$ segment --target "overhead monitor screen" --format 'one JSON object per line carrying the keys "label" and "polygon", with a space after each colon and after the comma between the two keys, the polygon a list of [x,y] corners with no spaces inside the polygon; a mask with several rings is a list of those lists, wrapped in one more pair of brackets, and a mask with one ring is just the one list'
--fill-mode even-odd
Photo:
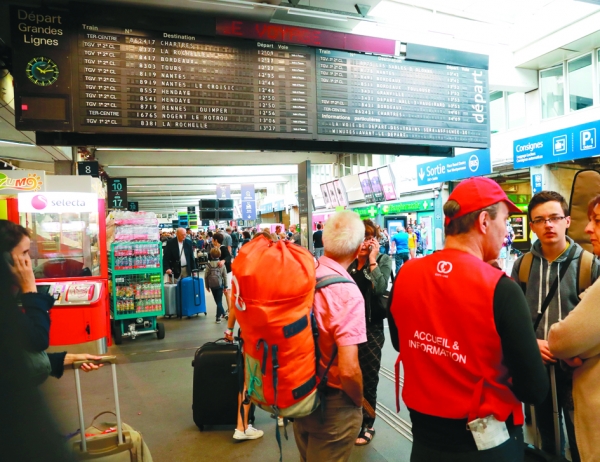
{"label": "overhead monitor screen", "polygon": [[232,220],[233,218],[233,210],[219,210],[218,213],[218,219],[221,220]]}
{"label": "overhead monitor screen", "polygon": [[199,201],[199,205],[201,209],[217,209],[218,207],[218,203],[216,199],[202,199]]}
{"label": "overhead monitor screen", "polygon": [[365,198],[365,203],[370,203],[374,202],[374,198],[370,180],[367,172],[363,172],[358,174],[361,186],[362,191]]}
{"label": "overhead monitor screen", "polygon": [[334,181],[334,186],[336,193],[339,205],[342,206],[347,206],[348,204],[343,189],[343,187],[340,180],[339,179]]}
{"label": "overhead monitor screen", "polygon": [[379,178],[380,178],[384,196],[386,201],[396,200],[397,196],[395,190],[394,180],[391,172],[391,168],[387,165],[378,169],[379,174]]}
{"label": "overhead monitor screen", "polygon": [[373,195],[376,202],[380,202],[384,200],[384,195],[383,190],[379,176],[377,170],[369,170],[368,174],[371,184]]}
{"label": "overhead monitor screen", "polygon": [[335,187],[333,182],[328,182],[327,185],[329,195],[329,199],[332,207],[336,207],[340,205],[336,194]]}
{"label": "overhead monitor screen", "polygon": [[320,185],[321,193],[324,201],[325,207],[326,208],[331,208],[331,201],[329,198],[329,192],[326,183]]}
{"label": "overhead monitor screen", "polygon": [[218,202],[218,208],[221,209],[232,209],[234,205],[234,203],[233,199],[219,199]]}

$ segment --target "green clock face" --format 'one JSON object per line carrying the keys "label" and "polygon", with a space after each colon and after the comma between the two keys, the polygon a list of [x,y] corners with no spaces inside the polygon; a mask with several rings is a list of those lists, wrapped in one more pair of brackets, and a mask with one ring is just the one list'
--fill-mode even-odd
{"label": "green clock face", "polygon": [[51,85],[57,81],[59,73],[59,69],[56,63],[50,59],[45,57],[35,57],[27,63],[26,72],[29,79],[34,84],[42,86],[47,86]]}

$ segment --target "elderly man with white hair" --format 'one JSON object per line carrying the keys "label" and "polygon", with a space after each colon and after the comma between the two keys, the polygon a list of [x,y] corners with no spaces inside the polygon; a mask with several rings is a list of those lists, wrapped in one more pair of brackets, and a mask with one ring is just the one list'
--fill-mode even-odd
{"label": "elderly man with white hair", "polygon": [[165,247],[163,257],[163,268],[166,274],[173,275],[176,279],[191,276],[192,270],[196,268],[195,261],[193,254],[192,240],[186,238],[186,230],[183,228],[178,228],[176,234],[176,238],[169,240]]}
{"label": "elderly man with white hair", "polygon": [[320,259],[316,271],[317,279],[329,276],[342,277],[345,283],[333,284],[316,291],[314,302],[314,315],[319,329],[318,346],[321,354],[318,371],[321,378],[330,362],[324,407],[305,417],[295,419],[294,426],[295,439],[303,462],[347,461],[362,423],[362,406],[363,400],[362,375],[358,358],[358,345],[367,341],[363,296],[346,269],[356,258],[364,238],[365,227],[355,212],[346,211],[336,213],[330,217],[323,232],[324,254]]}

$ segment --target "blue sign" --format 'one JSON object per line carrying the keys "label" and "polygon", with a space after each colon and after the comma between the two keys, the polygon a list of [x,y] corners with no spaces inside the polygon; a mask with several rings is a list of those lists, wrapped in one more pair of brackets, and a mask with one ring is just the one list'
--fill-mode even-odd
{"label": "blue sign", "polygon": [[529,167],[590,157],[600,154],[600,146],[597,142],[597,134],[600,130],[600,120],[589,123],[575,126],[514,141],[513,146],[514,168],[520,168]]}
{"label": "blue sign", "polygon": [[260,205],[259,209],[261,213],[261,214],[265,214],[272,213],[273,211],[273,207],[272,203],[264,203]]}
{"label": "blue sign", "polygon": [[255,193],[254,184],[242,184],[241,187],[241,199],[244,201],[251,200],[255,200]]}
{"label": "blue sign", "polygon": [[220,185],[217,185],[216,193],[217,199],[231,199],[231,186],[227,184],[228,185],[222,184],[218,184]]}
{"label": "blue sign", "polygon": [[534,195],[542,191],[543,189],[543,178],[542,174],[533,174],[531,178],[532,195],[533,194]]}
{"label": "blue sign", "polygon": [[475,151],[449,158],[423,164],[417,165],[418,186],[428,185],[432,183],[436,183],[459,180],[491,173],[491,158],[489,149]]}
{"label": "blue sign", "polygon": [[245,220],[256,220],[256,202],[254,201],[242,201],[241,210],[242,218]]}
{"label": "blue sign", "polygon": [[285,208],[285,202],[282,198],[281,200],[274,201],[273,206],[273,211],[283,211]]}

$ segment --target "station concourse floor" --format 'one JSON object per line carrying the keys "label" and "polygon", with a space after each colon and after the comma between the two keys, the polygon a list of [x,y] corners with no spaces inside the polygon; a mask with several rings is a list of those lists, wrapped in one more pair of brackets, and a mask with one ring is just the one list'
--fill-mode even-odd
{"label": "station concourse floor", "polygon": [[[257,440],[239,442],[232,439],[234,426],[207,427],[204,432],[199,431],[192,419],[192,384],[193,370],[191,364],[196,349],[205,343],[222,337],[226,324],[215,322],[216,305],[211,295],[206,293],[208,315],[181,319],[159,319],[166,327],[166,338],[158,341],[155,335],[143,335],[134,340],[124,339],[122,345],[109,347],[109,354],[118,355],[117,370],[122,420],[142,433],[155,462],[228,461],[247,461],[278,462],[279,452],[275,436],[275,422],[267,412],[257,409],[255,427],[265,431],[265,435]],[[396,354],[388,337],[384,346],[378,393],[378,417],[375,425],[376,435],[370,445],[354,448],[350,460],[368,462],[409,461],[411,445],[410,420],[405,405],[396,415],[393,379]],[[71,434],[79,428],[75,387],[73,370],[67,370],[60,380],[49,378],[42,388],[63,434]],[[85,424],[89,426],[93,417],[100,412],[114,410],[111,373],[106,366],[101,370],[81,375]],[[297,461],[299,457],[293,436],[293,427],[288,425],[289,440],[282,439],[283,461]],[[74,348],[70,352],[83,352]]]}

